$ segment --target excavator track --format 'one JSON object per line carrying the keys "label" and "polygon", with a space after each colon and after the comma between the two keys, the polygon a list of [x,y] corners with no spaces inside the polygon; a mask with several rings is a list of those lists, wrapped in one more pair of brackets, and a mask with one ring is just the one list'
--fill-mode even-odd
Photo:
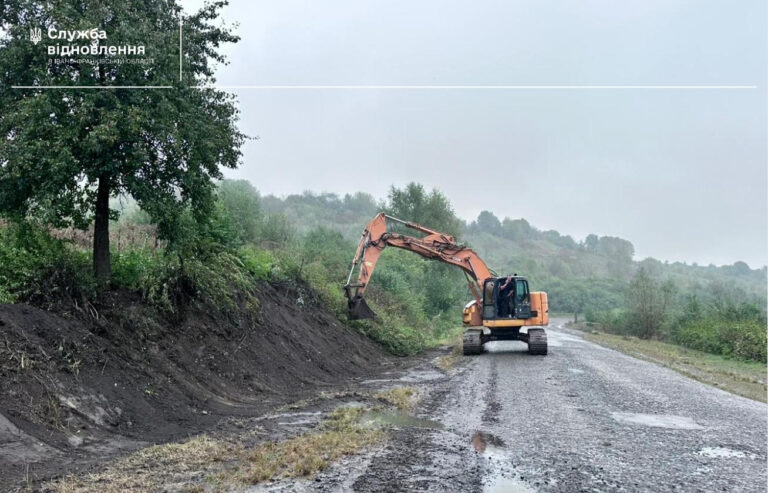
{"label": "excavator track", "polygon": [[534,355],[546,355],[548,351],[547,342],[547,336],[545,330],[541,328],[532,328],[528,330],[528,344],[529,354]]}
{"label": "excavator track", "polygon": [[481,354],[483,350],[482,330],[470,329],[463,334],[463,355],[474,355]]}

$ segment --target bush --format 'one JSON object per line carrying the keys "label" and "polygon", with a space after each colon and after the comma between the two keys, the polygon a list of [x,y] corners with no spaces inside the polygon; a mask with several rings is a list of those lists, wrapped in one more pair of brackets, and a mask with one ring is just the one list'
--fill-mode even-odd
{"label": "bush", "polygon": [[728,355],[742,359],[747,359],[766,362],[766,326],[758,320],[734,320],[700,319],[684,322],[674,333],[674,339],[677,343],[690,348],[718,354]]}
{"label": "bush", "polygon": [[379,310],[378,319],[371,321],[360,321],[353,324],[361,332],[380,344],[388,351],[395,355],[406,356],[415,354],[425,349],[428,344],[427,331],[422,328],[420,329],[407,325],[399,317],[391,315],[385,311]]}
{"label": "bush", "polygon": [[258,281],[268,279],[274,259],[271,254],[249,247],[244,247],[236,253],[225,251],[185,257],[168,252],[157,252],[149,250],[134,250],[113,255],[113,283],[115,287],[137,292],[150,304],[171,315],[180,316],[188,304],[198,301],[219,309],[224,313],[234,311],[241,301],[258,305],[255,294]]}
{"label": "bush", "polygon": [[130,250],[112,253],[112,283],[116,287],[134,291],[140,291],[148,278],[155,276],[157,272],[163,268],[164,262],[163,255],[153,250],[143,249]]}
{"label": "bush", "polygon": [[237,244],[255,243],[259,237],[262,218],[259,192],[248,181],[224,179],[219,183],[217,191],[218,199],[221,208],[220,213],[222,217],[222,226],[231,232],[231,236]]}
{"label": "bush", "polygon": [[252,246],[248,245],[239,249],[237,254],[243,265],[250,275],[259,280],[265,280],[269,279],[275,266],[276,262],[275,255],[268,251],[259,249]]}
{"label": "bush", "polygon": [[93,278],[90,258],[88,254],[74,250],[68,242],[54,238],[44,229],[35,223],[12,223],[0,230],[0,301],[5,303],[24,302],[31,302],[41,305],[48,305],[67,300],[83,301],[93,299],[96,292],[96,284]]}

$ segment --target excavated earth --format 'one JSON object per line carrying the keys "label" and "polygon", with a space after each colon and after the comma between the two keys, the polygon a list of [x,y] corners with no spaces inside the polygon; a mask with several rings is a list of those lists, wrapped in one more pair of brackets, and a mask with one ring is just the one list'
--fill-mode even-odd
{"label": "excavated earth", "polygon": [[219,426],[228,419],[256,417],[276,407],[387,372],[408,362],[387,356],[374,342],[340,323],[304,286],[263,284],[258,294],[259,306],[245,306],[225,312],[209,306],[189,306],[183,316],[170,320],[147,308],[135,294],[113,293],[97,307],[72,307],[47,311],[27,305],[0,305],[0,491],[12,490],[30,482],[89,468],[109,458],[150,444],[175,440]]}

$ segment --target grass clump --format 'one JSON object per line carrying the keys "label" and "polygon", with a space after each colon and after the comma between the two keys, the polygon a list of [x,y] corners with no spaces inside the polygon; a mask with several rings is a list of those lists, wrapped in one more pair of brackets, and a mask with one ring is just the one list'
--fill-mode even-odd
{"label": "grass clump", "polygon": [[254,484],[276,477],[284,478],[310,475],[327,468],[330,463],[344,456],[356,453],[363,448],[379,441],[384,435],[383,431],[362,426],[358,421],[365,409],[357,407],[346,407],[335,410],[320,427],[319,431],[295,437],[285,441],[267,443],[248,453],[243,470],[238,473],[242,482]]}
{"label": "grass clump", "polygon": [[386,402],[394,406],[398,409],[406,411],[412,410],[416,402],[416,398],[417,392],[415,388],[411,387],[395,387],[375,394],[375,398]]}
{"label": "grass clump", "polygon": [[440,357],[436,359],[435,364],[444,371],[448,371],[454,367],[460,360],[463,354],[462,338],[460,336],[454,343],[450,353],[446,355]]}
{"label": "grass clump", "polygon": [[594,331],[585,335],[588,340],[619,351],[665,366],[689,377],[738,395],[766,403],[766,364],[757,362],[743,361],[687,348],[659,341],[652,341],[629,337],[603,333]]}

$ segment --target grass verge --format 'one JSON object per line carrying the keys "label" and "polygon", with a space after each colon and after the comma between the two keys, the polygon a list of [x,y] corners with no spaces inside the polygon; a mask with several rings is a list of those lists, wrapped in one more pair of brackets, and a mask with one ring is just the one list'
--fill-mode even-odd
{"label": "grass verge", "polygon": [[586,333],[587,340],[669,368],[694,379],[732,393],[758,401],[766,402],[766,365],[762,363],[742,361],[694,350],[668,343],[596,332]]}
{"label": "grass verge", "polygon": [[58,493],[151,493],[171,490],[182,492],[229,491],[275,478],[285,478],[311,475],[326,468],[334,461],[344,456],[354,454],[384,438],[386,432],[379,428],[360,425],[360,418],[366,409],[361,407],[343,407],[336,410],[314,431],[285,440],[258,444],[250,449],[237,442],[201,435],[185,442],[152,446],[117,460],[100,472],[76,476],[71,475],[42,484],[42,490]]}
{"label": "grass verge", "polygon": [[163,491],[168,484],[179,485],[179,491],[198,491],[197,484],[189,483],[189,479],[209,473],[213,468],[220,467],[223,461],[239,457],[244,452],[239,445],[202,435],[185,442],[164,444],[148,447],[116,461],[102,471],[81,476],[69,476],[43,484],[42,490],[60,493],[120,493],[124,492],[143,493]]}

